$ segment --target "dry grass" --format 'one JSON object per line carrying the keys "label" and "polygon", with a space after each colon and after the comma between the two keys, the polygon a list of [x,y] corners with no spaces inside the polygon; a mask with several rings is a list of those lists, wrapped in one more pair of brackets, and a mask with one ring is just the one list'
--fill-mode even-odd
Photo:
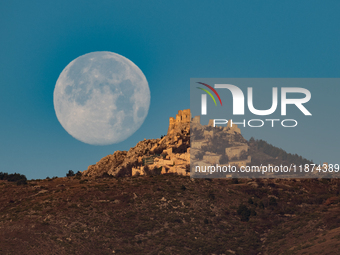
{"label": "dry grass", "polygon": [[[284,254],[328,254],[321,251],[326,251],[330,254],[337,254],[340,234],[340,225],[338,197],[340,181],[334,180],[286,180],[264,179],[259,181],[240,179],[238,183],[234,180],[218,179],[209,180],[203,179],[190,180],[190,178],[174,175],[151,176],[114,179],[91,179],[59,178],[51,180],[29,181],[27,185],[21,186],[5,181],[0,181],[0,254],[114,254],[153,254],[233,254]],[[245,205],[251,213],[248,221],[242,221],[237,211],[241,204]],[[257,188],[249,183],[259,184]]]}

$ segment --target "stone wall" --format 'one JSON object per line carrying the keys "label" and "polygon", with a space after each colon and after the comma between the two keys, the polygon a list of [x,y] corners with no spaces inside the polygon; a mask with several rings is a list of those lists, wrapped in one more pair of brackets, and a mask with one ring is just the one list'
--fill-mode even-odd
{"label": "stone wall", "polygon": [[176,122],[186,122],[186,123],[190,122],[191,118],[191,116],[190,109],[187,109],[183,110],[179,110],[177,115],[176,113]]}
{"label": "stone wall", "polygon": [[203,156],[203,160],[211,164],[218,164],[220,161],[221,155],[218,155],[210,153],[208,154],[207,154]]}
{"label": "stone wall", "polygon": [[197,123],[200,124],[200,116],[195,116],[192,121],[193,123]]}
{"label": "stone wall", "polygon": [[235,157],[238,158],[241,156],[242,152],[243,151],[248,152],[249,146],[247,145],[241,145],[243,146],[238,146],[226,148],[225,150],[225,154],[228,156],[229,160],[230,160]]}
{"label": "stone wall", "polygon": [[198,140],[200,141],[195,141],[191,143],[191,148],[196,149],[201,149],[202,147],[203,146],[208,144],[209,143],[205,140]]}
{"label": "stone wall", "polygon": [[182,124],[190,126],[191,115],[190,110],[191,109],[187,109],[183,110],[179,110],[177,115],[176,113],[176,118],[172,117],[169,118],[169,123],[168,134],[171,134],[175,129],[180,127]]}
{"label": "stone wall", "polygon": [[230,165],[234,165],[238,167],[244,166],[244,167],[248,164],[246,163],[251,163],[251,156],[248,156],[246,160],[230,161],[229,163]]}
{"label": "stone wall", "polygon": [[234,132],[240,134],[241,134],[240,128],[238,128],[237,124],[232,124],[231,126],[232,121],[230,119],[227,124],[227,129],[229,129],[229,132],[234,133]]}

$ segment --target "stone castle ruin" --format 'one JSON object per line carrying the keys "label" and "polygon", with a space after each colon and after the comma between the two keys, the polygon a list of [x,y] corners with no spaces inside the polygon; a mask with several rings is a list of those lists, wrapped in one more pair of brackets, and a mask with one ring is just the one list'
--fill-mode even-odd
{"label": "stone castle ruin", "polygon": [[[191,160],[198,161],[203,164],[217,164],[226,163],[222,160],[228,157],[228,164],[237,166],[238,167],[245,166],[249,163],[251,163],[251,157],[249,154],[249,147],[247,141],[242,137],[240,128],[235,124],[232,125],[230,120],[225,127],[213,127],[213,120],[209,120],[208,125],[201,125],[200,120],[200,116],[191,117],[190,109],[178,111],[176,118],[170,117],[169,122],[168,135],[175,135],[181,133],[184,128],[198,131],[200,133],[200,137],[191,136]],[[218,153],[209,151],[209,144],[214,147],[214,137],[215,138],[222,142],[222,150]],[[223,148],[223,141],[225,141],[225,145]],[[190,160],[186,163],[190,165]],[[196,156],[200,156],[199,160]],[[189,155],[185,156],[189,158]]]}
{"label": "stone castle ruin", "polygon": [[200,124],[200,116],[196,116],[192,119],[191,126],[191,158],[193,165],[212,165],[217,164],[221,165],[226,164],[234,165],[237,167],[245,166],[251,162],[251,157],[249,154],[249,147],[247,141],[242,137],[240,128],[235,124],[231,124],[231,121],[228,121],[227,126],[221,127],[223,126],[213,127],[213,120],[209,120],[209,124],[205,126]]}
{"label": "stone castle ruin", "polygon": [[[146,166],[134,167],[132,170],[132,175],[142,175],[146,174],[145,167],[149,170],[159,169],[162,174],[167,173],[176,173],[182,175],[190,175],[190,157],[194,157],[199,152],[204,153],[201,163],[208,164],[213,164],[220,163],[224,153],[229,159],[229,164],[234,165],[238,167],[243,166],[251,162],[251,156],[248,155],[248,151],[249,147],[245,140],[241,135],[241,131],[235,123],[232,127],[229,121],[226,127],[213,127],[213,120],[210,120],[208,125],[204,126],[200,124],[200,116],[191,117],[190,109],[186,109],[184,110],[179,110],[175,117],[170,117],[167,135],[160,140],[152,149],[154,149],[165,141],[166,147],[159,156],[154,157],[152,163]],[[210,139],[214,138],[215,135],[228,140],[228,145],[223,149],[223,153],[219,154],[203,150],[204,146],[208,145]],[[189,143],[186,151],[181,153],[175,153],[176,149],[184,143],[183,139],[185,136],[190,137],[190,124],[192,128],[195,128],[201,130],[203,135],[200,140],[191,139],[191,147]],[[237,136],[242,137],[241,141],[236,142],[232,137]]]}
{"label": "stone castle ruin", "polygon": [[[213,120],[210,120],[208,125],[201,125],[200,120],[200,116],[191,117],[190,109],[179,110],[175,117],[170,117],[167,135],[161,138],[155,139],[145,139],[137,143],[136,146],[127,151],[116,151],[112,154],[105,157],[95,164],[89,166],[87,170],[83,171],[84,177],[117,176],[131,176],[153,174],[157,174],[174,173],[187,176],[191,175],[196,177],[195,166],[211,166],[215,164],[219,164],[219,166],[234,166],[238,168],[245,166],[251,165],[252,161],[250,154],[255,151],[250,152],[250,148],[248,143],[241,134],[241,131],[236,124],[231,125],[230,120],[226,126],[213,127]],[[237,177],[237,175],[226,174],[223,176],[213,176],[216,177]],[[329,164],[325,163],[321,166],[325,170]],[[200,178],[209,178],[205,172]]]}
{"label": "stone castle ruin", "polygon": [[[251,158],[248,155],[248,145],[245,139],[241,136],[241,132],[237,125],[228,125],[224,127],[213,127],[210,120],[209,124],[204,126],[200,124],[200,115],[191,119],[191,113],[189,108],[184,110],[179,110],[175,117],[170,117],[167,135],[161,138],[155,139],[145,139],[132,148],[128,151],[117,151],[113,154],[105,157],[95,164],[88,167],[84,174],[86,176],[100,176],[105,173],[113,176],[130,174],[134,175],[144,175],[151,171],[156,171],[162,174],[169,173],[175,173],[188,176],[190,175],[190,162],[192,159],[196,161],[199,160],[206,164],[219,163],[226,154],[229,159],[229,163],[238,166],[244,165],[251,162]],[[222,153],[218,153],[203,149],[208,145],[210,141],[216,139],[225,143],[225,147],[222,143]],[[200,133],[199,139],[191,139],[191,128]],[[204,153],[198,159],[198,155]]]}
{"label": "stone castle ruin", "polygon": [[177,115],[176,113],[176,118],[172,117],[169,118],[169,126],[167,135],[172,134],[176,131],[175,130],[181,129],[183,126],[187,126],[190,127],[191,116],[190,109],[187,109],[183,110],[179,110]]}

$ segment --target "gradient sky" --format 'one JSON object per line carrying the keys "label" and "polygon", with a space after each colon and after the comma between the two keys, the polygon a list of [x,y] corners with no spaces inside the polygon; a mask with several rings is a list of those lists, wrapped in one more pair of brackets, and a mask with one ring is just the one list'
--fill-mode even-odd
{"label": "gradient sky", "polygon": [[[65,175],[68,170],[81,171],[117,150],[127,150],[144,138],[157,138],[167,133],[169,116],[175,116],[178,110],[190,108],[190,78],[206,77],[233,77],[244,78],[267,77],[317,78],[339,77],[340,69],[340,2],[336,0],[322,1],[119,1],[112,0],[23,1],[11,0],[0,3],[0,144],[0,171],[12,173],[17,172],[24,174],[29,178],[42,178]],[[66,65],[79,56],[94,51],[111,51],[127,57],[143,71],[149,83],[151,94],[151,103],[149,113],[142,127],[133,135],[122,143],[106,146],[94,146],[82,143],[69,135],[58,122],[53,108],[53,90],[59,75]],[[287,137],[264,133],[258,137],[290,152],[299,154],[316,162],[320,160],[339,163],[339,88],[335,86],[325,94],[325,87],[313,87],[313,95],[321,94],[320,103],[325,111],[326,119],[315,118],[315,123],[309,127],[316,135],[304,140],[303,147]],[[243,133],[247,139],[250,134]]]}

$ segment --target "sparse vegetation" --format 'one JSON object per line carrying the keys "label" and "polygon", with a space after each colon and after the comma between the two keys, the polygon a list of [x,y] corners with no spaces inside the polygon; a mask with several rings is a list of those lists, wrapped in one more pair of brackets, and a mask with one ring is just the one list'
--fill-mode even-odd
{"label": "sparse vegetation", "polygon": [[75,174],[73,170],[69,170],[67,174],[66,175],[67,177],[71,177],[75,176]]}
{"label": "sparse vegetation", "polygon": [[[314,163],[313,162],[304,158],[303,157],[296,154],[287,153],[287,152],[280,148],[274,146],[270,144],[263,140],[256,140],[252,137],[251,139],[250,137],[249,143],[252,148],[264,153],[274,158],[276,158],[281,161],[279,162],[285,161],[289,163],[293,163],[297,165],[310,164]],[[263,159],[259,158],[257,154],[256,160],[261,162],[262,163],[263,163]]]}
{"label": "sparse vegetation", "polygon": [[215,135],[213,138],[209,139],[209,141],[208,145],[202,147],[202,151],[206,152],[207,151],[221,155],[224,155],[225,153],[225,148],[229,147],[231,146],[228,140],[223,137],[219,137],[218,135]]}
{"label": "sparse vegetation", "polygon": [[240,215],[241,221],[249,221],[249,218],[251,214],[251,210],[249,209],[248,208],[246,205],[242,204],[238,207],[237,212],[237,214]]}
{"label": "sparse vegetation", "polygon": [[186,144],[181,144],[180,146],[176,147],[173,149],[173,153],[183,153],[187,152],[187,148],[190,147]]}
{"label": "sparse vegetation", "polygon": [[27,184],[27,180],[26,176],[18,173],[11,174],[0,172],[0,180],[5,180],[11,182],[16,182],[18,186],[19,185],[22,185]]}
{"label": "sparse vegetation", "polygon": [[26,186],[18,186],[11,182],[0,180],[0,216],[1,230],[0,234],[1,254],[46,254],[46,245],[55,252],[62,255],[66,246],[69,254],[110,254],[114,251],[118,254],[163,254],[197,254],[227,254],[226,250],[235,251],[235,254],[290,254],[317,251],[320,255],[325,249],[330,254],[336,254],[335,245],[340,237],[339,204],[340,200],[337,194],[340,181],[335,179],[325,181],[313,179],[302,179],[298,181],[285,179],[262,179],[258,181],[241,179],[197,179],[193,181],[188,177],[171,174],[159,175],[152,174],[145,176],[116,178],[111,176],[103,178],[53,178],[53,181],[43,180],[30,180]]}
{"label": "sparse vegetation", "polygon": [[270,197],[269,202],[269,206],[277,206],[277,201],[274,197]]}

